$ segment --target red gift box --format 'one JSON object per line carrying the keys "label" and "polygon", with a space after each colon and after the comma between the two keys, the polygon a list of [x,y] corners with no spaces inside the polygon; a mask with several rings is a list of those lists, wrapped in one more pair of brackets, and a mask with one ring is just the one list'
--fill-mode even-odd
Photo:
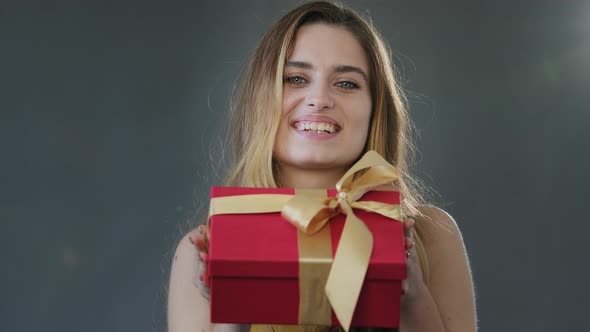
{"label": "red gift box", "polygon": [[[211,304],[211,323],[225,323],[280,324],[299,325],[299,256],[297,228],[283,219],[278,213],[221,214],[211,216],[209,223],[210,230],[209,267]],[[400,316],[401,281],[406,278],[406,260],[403,241],[403,223],[375,213],[354,209],[355,215],[362,220],[373,234],[374,240],[370,262],[352,320],[352,326],[363,327],[398,327]],[[293,188],[248,188],[212,187],[211,198],[243,195],[264,194],[294,195]],[[400,204],[400,193],[395,191],[372,191],[365,194],[359,201],[375,201],[390,204]],[[328,224],[332,242],[332,253],[335,254],[345,221],[345,215],[337,215]],[[327,190],[327,197],[333,197],[338,193],[334,190]],[[336,317],[332,311],[332,325],[340,325]]]}

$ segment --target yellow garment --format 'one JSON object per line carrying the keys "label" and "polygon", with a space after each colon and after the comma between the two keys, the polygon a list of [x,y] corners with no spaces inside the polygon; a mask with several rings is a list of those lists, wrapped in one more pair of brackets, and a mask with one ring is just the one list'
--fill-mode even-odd
{"label": "yellow garment", "polygon": [[[323,326],[297,325],[256,325],[252,324],[251,327],[250,332],[330,332],[337,331],[344,332],[342,328],[337,327]],[[352,327],[350,331],[352,332],[356,331],[371,332],[398,332],[398,329],[392,328],[356,328]]]}
{"label": "yellow garment", "polygon": [[251,327],[250,332],[324,332],[330,330],[330,327],[326,326],[321,326],[299,325],[256,325],[252,324]]}

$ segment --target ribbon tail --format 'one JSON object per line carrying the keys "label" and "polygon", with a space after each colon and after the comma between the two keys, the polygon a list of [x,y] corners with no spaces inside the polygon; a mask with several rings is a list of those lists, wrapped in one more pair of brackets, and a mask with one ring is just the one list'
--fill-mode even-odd
{"label": "ribbon tail", "polygon": [[344,206],[347,216],[345,224],[331,270],[326,285],[326,293],[334,312],[345,331],[349,331],[356,306],[365,277],[373,247],[373,237],[371,233],[364,223],[354,215],[350,206],[346,205]]}

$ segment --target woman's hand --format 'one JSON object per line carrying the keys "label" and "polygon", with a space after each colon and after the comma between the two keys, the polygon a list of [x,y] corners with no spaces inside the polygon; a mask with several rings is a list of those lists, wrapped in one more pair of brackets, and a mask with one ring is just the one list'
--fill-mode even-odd
{"label": "woman's hand", "polygon": [[415,246],[412,234],[412,229],[415,223],[414,219],[410,218],[406,218],[403,222],[404,230],[404,244],[406,252],[407,264],[407,278],[402,283],[402,307],[407,304],[416,296],[418,287],[419,287],[423,284],[422,273]]}
{"label": "woman's hand", "polygon": [[[412,235],[412,229],[415,223],[412,218],[407,218],[403,221],[404,233],[404,243],[407,259],[407,278],[402,283],[402,312],[405,306],[409,306],[412,299],[416,297],[419,287],[423,285],[422,273]],[[200,225],[196,232],[192,232],[189,239],[197,250],[199,259],[197,265],[194,269],[195,273],[192,278],[194,286],[199,289],[200,293],[205,299],[209,300],[210,295],[209,282],[209,277],[207,271],[207,266],[209,243],[208,231],[206,226]]]}
{"label": "woman's hand", "polygon": [[209,236],[207,227],[203,225],[198,227],[197,231],[192,233],[189,239],[198,251],[199,257],[196,268],[193,270],[197,273],[192,279],[194,284],[199,290],[202,296],[208,300],[210,299],[209,278],[207,271],[207,266],[209,243]]}
{"label": "woman's hand", "polygon": [[[404,233],[404,243],[407,259],[407,278],[402,283],[403,303],[409,302],[416,293],[417,286],[423,283],[422,274],[417,255],[411,230],[414,226],[415,221],[411,218],[407,218],[403,221]],[[193,232],[189,238],[190,241],[198,251],[199,260],[195,269],[196,274],[192,279],[194,284],[199,290],[202,296],[208,300],[210,295],[209,282],[209,277],[207,271],[208,249],[209,239],[206,225],[202,225],[198,227],[197,232]]]}

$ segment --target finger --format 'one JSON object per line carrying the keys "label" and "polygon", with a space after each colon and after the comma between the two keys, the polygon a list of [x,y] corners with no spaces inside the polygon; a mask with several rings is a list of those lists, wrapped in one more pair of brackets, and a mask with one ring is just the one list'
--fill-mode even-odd
{"label": "finger", "polygon": [[208,252],[209,246],[209,231],[208,227],[204,225],[201,225],[198,227],[198,231],[201,236],[201,240],[202,239],[205,246],[206,251]]}
{"label": "finger", "polygon": [[197,237],[196,233],[192,232],[191,234],[190,232],[188,239],[191,244],[195,245],[196,237]]}
{"label": "finger", "polygon": [[204,286],[204,287],[209,288],[209,277],[207,273],[205,272],[200,275],[200,279],[202,282]]}
{"label": "finger", "polygon": [[414,243],[413,239],[409,237],[405,237],[404,245],[406,250],[408,251],[414,247]]}
{"label": "finger", "polygon": [[200,253],[200,258],[201,262],[199,262],[198,277],[199,280],[201,284],[200,287],[203,288],[208,288],[209,286],[209,278],[207,266],[208,255],[204,253]]}
{"label": "finger", "polygon": [[414,224],[414,220],[411,218],[407,218],[403,220],[404,235],[407,236],[411,236],[411,229],[413,228]]}
{"label": "finger", "polygon": [[198,266],[196,276],[192,278],[192,282],[195,287],[199,289],[201,295],[207,299],[209,299],[209,277],[207,272],[206,265],[204,262],[198,262]]}
{"label": "finger", "polygon": [[199,251],[203,251],[208,252],[208,244],[203,235],[197,230],[198,231],[191,232],[189,236],[189,240]]}
{"label": "finger", "polygon": [[200,293],[205,299],[209,300],[210,298],[210,291],[209,286],[208,275],[206,274],[201,273],[198,277],[199,278],[195,278],[195,283]]}
{"label": "finger", "polygon": [[199,289],[203,288],[202,282],[201,280],[201,276],[206,268],[205,265],[200,258],[199,259],[196,263],[195,273],[191,279],[192,279],[192,281],[193,285]]}
{"label": "finger", "polygon": [[404,230],[409,231],[410,231],[413,226],[414,226],[415,222],[413,218],[405,218],[403,222],[404,226]]}
{"label": "finger", "polygon": [[200,260],[203,264],[206,264],[208,259],[208,254],[204,252],[200,251],[202,252],[199,252],[199,256]]}
{"label": "finger", "polygon": [[201,234],[197,231],[191,231],[188,238],[191,243],[191,244],[196,245],[199,241],[203,242],[203,238]]}
{"label": "finger", "polygon": [[208,292],[209,284],[209,278],[207,266],[208,262],[208,254],[204,252],[199,252],[199,256],[201,261],[200,278],[205,288],[207,288],[207,292]]}
{"label": "finger", "polygon": [[198,228],[200,234],[201,234],[207,244],[209,241],[209,230],[207,226],[205,225],[200,225]]}
{"label": "finger", "polygon": [[201,275],[201,271],[202,269],[201,265],[203,265],[203,263],[199,261],[195,260],[194,259],[194,264],[193,268],[195,272],[191,279],[193,286],[199,288],[201,287],[201,283],[199,279],[199,275]]}
{"label": "finger", "polygon": [[208,252],[208,245],[202,237],[196,237],[194,244],[200,252]]}

